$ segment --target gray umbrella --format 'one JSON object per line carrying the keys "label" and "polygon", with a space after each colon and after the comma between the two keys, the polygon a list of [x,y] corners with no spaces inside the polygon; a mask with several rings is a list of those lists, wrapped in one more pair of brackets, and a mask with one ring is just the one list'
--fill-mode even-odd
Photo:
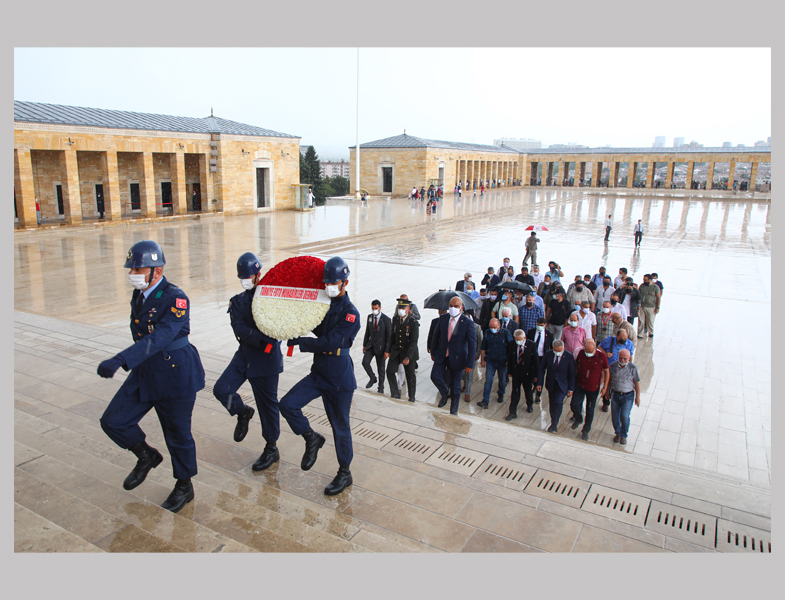
{"label": "gray umbrella", "polygon": [[507,281],[500,284],[499,287],[505,289],[509,289],[520,290],[524,292],[524,294],[531,292],[537,292],[531,286],[525,283],[515,280]]}
{"label": "gray umbrella", "polygon": [[463,302],[464,310],[478,310],[480,307],[470,296],[463,292],[451,290],[444,290],[435,293],[426,298],[422,307],[427,308],[441,310],[448,310],[451,299],[458,296]]}

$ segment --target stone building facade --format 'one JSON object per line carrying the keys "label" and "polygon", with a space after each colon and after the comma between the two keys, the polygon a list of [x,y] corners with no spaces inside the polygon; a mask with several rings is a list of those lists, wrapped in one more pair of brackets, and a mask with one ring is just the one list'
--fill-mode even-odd
{"label": "stone building facade", "polygon": [[141,217],[207,211],[235,214],[295,208],[294,185],[299,184],[299,137],[215,117],[193,118],[14,101],[14,195],[16,219],[19,227],[36,227],[36,198],[44,221],[72,223],[99,217],[99,204],[103,204],[105,219],[114,220],[137,215]]}

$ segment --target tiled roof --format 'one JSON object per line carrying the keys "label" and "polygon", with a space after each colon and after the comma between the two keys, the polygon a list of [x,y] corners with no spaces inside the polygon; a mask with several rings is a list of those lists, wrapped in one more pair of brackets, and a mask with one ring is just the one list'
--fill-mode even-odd
{"label": "tiled roof", "polygon": [[512,148],[492,145],[456,142],[433,140],[415,137],[407,134],[403,134],[396,136],[361,144],[360,145],[361,150],[366,148],[370,149],[375,148],[431,148],[450,149],[483,152],[505,152],[517,154],[520,152]]}
{"label": "tiled roof", "polygon": [[295,138],[300,137],[215,117],[195,118],[123,111],[18,101],[14,101],[14,122],[72,125],[109,128],[194,133],[219,133],[254,136]]}

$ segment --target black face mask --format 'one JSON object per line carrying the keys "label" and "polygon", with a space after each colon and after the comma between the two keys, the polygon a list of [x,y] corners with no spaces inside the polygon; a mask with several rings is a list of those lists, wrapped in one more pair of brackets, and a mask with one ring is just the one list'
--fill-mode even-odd
{"label": "black face mask", "polygon": [[613,307],[614,306],[619,302],[617,300],[613,300],[613,299],[610,301]]}
{"label": "black face mask", "polygon": [[583,285],[576,285],[575,287],[576,291],[581,292],[583,289]]}
{"label": "black face mask", "polygon": [[623,338],[617,337],[617,343],[622,344],[623,344],[625,340],[621,339]]}

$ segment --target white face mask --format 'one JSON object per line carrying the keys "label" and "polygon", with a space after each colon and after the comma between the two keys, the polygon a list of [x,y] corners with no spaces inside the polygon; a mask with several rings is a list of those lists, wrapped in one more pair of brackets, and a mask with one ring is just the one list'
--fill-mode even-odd
{"label": "white face mask", "polygon": [[380,310],[378,309],[373,309],[372,311],[373,315],[378,316],[380,314]]}
{"label": "white face mask", "polygon": [[449,313],[453,318],[458,316],[459,314],[460,316],[461,311],[460,307],[451,306],[450,308],[449,306]]}
{"label": "white face mask", "polygon": [[517,339],[515,340],[517,345],[521,346],[525,344],[525,340],[519,340]]}
{"label": "white face mask", "polygon": [[251,278],[247,279],[241,279],[241,283],[242,287],[246,290],[251,290],[254,286],[254,278]]}
{"label": "white face mask", "polygon": [[561,357],[563,353],[563,351],[554,351],[554,356],[557,357]]}
{"label": "white face mask", "polygon": [[407,312],[406,309],[399,309],[398,312],[399,316],[402,317],[402,318],[407,316]]}
{"label": "white face mask", "polygon": [[128,278],[130,283],[135,289],[140,290],[144,290],[148,285],[146,281],[146,274],[130,274],[129,272]]}
{"label": "white face mask", "polygon": [[611,309],[608,307],[602,307],[602,313],[607,314],[609,313]]}
{"label": "white face mask", "polygon": [[537,331],[543,331],[545,327],[541,325],[537,325],[536,328]]}
{"label": "white face mask", "polygon": [[327,285],[325,288],[326,294],[327,292],[328,297],[332,298],[336,297],[340,294],[340,290],[341,284],[335,285]]}
{"label": "white face mask", "polygon": [[591,352],[591,353],[584,351],[585,355],[590,358],[594,356],[595,354],[595,352]]}
{"label": "white face mask", "polygon": [[569,323],[572,328],[577,328],[578,326],[578,322],[574,321],[570,321]]}

